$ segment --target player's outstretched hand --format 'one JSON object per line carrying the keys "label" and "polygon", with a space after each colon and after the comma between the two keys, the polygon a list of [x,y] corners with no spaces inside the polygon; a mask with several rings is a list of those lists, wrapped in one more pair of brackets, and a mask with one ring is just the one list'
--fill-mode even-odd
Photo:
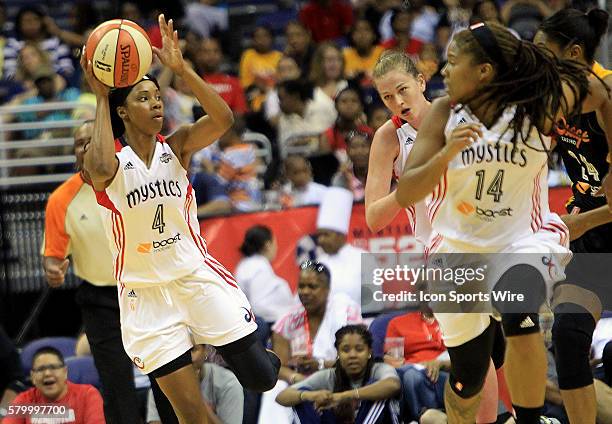
{"label": "player's outstretched hand", "polygon": [[174,72],[180,75],[185,70],[186,64],[183,58],[177,32],[174,28],[172,19],[166,22],[165,16],[161,14],[157,17],[162,38],[162,48],[153,47],[153,51],[163,65],[168,67]]}
{"label": "player's outstretched hand", "polygon": [[450,138],[447,142],[443,150],[444,154],[449,161],[453,159],[457,154],[468,147],[480,137],[482,137],[481,125],[474,123],[465,123],[457,126],[452,132]]}
{"label": "player's outstretched hand", "polygon": [[87,60],[86,53],[86,48],[84,45],[81,52],[80,64],[85,76],[85,78],[92,92],[98,97],[107,97],[110,91],[110,88],[98,80],[93,73],[93,65],[91,60]]}
{"label": "player's outstretched hand", "polygon": [[69,263],[69,259],[60,259],[52,257],[45,257],[43,264],[44,266],[45,276],[50,287],[55,288],[59,287],[64,283],[65,277]]}

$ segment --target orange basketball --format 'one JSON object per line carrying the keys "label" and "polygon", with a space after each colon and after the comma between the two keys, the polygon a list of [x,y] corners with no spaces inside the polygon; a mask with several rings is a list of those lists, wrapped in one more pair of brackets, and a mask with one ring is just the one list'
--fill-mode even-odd
{"label": "orange basketball", "polygon": [[144,30],[134,22],[123,19],[115,19],[104,22],[94,29],[87,40],[86,47],[87,59],[92,61],[94,76],[104,84],[111,87],[124,87],[129,86],[140,80],[149,70],[152,60],[152,48],[149,38]]}

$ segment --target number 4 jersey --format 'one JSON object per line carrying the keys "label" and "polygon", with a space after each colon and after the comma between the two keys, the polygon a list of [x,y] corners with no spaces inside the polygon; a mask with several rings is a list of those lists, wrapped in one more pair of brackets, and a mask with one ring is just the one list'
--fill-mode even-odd
{"label": "number 4 jersey", "polygon": [[[514,241],[533,234],[552,225],[551,231],[555,231],[556,225],[560,233],[564,226],[557,216],[549,212],[547,178],[547,155],[546,150],[550,149],[550,137],[540,138],[536,130],[532,131],[524,142],[519,138],[515,145],[512,141],[513,130],[509,127],[515,112],[515,107],[508,107],[489,130],[465,106],[452,108],[445,129],[445,134],[447,141],[456,127],[464,123],[480,123],[483,134],[471,146],[460,153],[450,162],[438,188],[428,200],[428,207],[431,211],[433,230],[447,241],[480,248],[495,248],[509,245]],[[524,132],[529,127],[525,123]]]}
{"label": "number 4 jersey", "polygon": [[185,170],[162,136],[158,135],[150,168],[146,166],[123,138],[117,139],[115,143],[119,167],[113,180],[106,190],[96,193],[98,203],[106,208],[104,223],[114,258],[114,275],[118,282],[135,287],[173,281],[191,273],[204,262],[209,266],[226,272],[222,266],[207,254],[205,241],[200,235],[195,198]]}

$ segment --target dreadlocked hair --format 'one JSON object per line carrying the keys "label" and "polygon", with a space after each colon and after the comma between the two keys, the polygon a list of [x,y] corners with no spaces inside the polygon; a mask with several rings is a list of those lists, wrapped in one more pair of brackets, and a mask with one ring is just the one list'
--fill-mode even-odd
{"label": "dreadlocked hair", "polygon": [[[463,104],[476,102],[485,105],[494,111],[492,122],[496,122],[506,108],[510,106],[516,106],[516,112],[510,124],[504,131],[513,130],[512,142],[516,143],[519,136],[524,144],[535,127],[540,135],[546,134],[551,130],[545,126],[556,121],[555,116],[560,110],[566,118],[579,114],[581,105],[588,92],[588,85],[587,75],[590,70],[585,66],[575,61],[559,60],[548,50],[539,48],[531,42],[519,40],[502,25],[492,22],[487,24],[493,35],[507,67],[494,61],[487,55],[470,30],[464,30],[455,35],[454,40],[459,50],[471,54],[475,64],[489,63],[494,67],[495,73],[493,80],[478,90],[475,95]],[[567,99],[563,91],[563,83],[567,84],[574,95],[574,106],[569,109]]]}
{"label": "dreadlocked hair", "polygon": [[[337,352],[344,337],[350,334],[356,334],[360,336],[371,351],[373,341],[372,336],[366,326],[362,325],[346,325],[338,330],[335,334],[335,339],[334,346]],[[341,366],[339,358],[335,364],[335,376],[333,390],[334,393],[352,390],[351,380],[343,368]],[[354,422],[353,409],[351,403],[344,403],[337,407],[334,411],[337,421],[343,423],[350,423]],[[371,375],[374,362],[374,360],[371,356],[368,360],[360,387],[366,385]]]}

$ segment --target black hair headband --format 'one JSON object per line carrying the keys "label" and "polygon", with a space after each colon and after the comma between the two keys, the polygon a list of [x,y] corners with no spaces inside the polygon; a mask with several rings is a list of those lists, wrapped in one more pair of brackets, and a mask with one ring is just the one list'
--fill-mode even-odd
{"label": "black hair headband", "polygon": [[473,25],[469,28],[475,39],[489,58],[493,60],[502,70],[508,69],[508,65],[505,60],[493,33],[489,27],[484,23],[478,23]]}

